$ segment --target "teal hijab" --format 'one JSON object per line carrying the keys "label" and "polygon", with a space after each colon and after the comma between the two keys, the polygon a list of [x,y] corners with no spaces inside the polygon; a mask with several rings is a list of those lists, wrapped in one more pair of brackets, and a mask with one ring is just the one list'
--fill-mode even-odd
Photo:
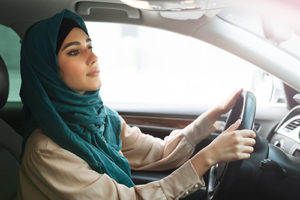
{"label": "teal hijab", "polygon": [[49,137],[60,146],[72,152],[87,162],[92,169],[100,173],[105,173],[115,180],[119,183],[130,187],[134,185],[131,179],[130,168],[127,159],[118,153],[121,148],[121,140],[120,136],[121,126],[119,115],[114,111],[104,105],[99,95],[99,90],[95,91],[90,91],[83,95],[78,94],[74,92],[63,82],[59,76],[59,69],[56,57],[56,47],[57,37],[61,23],[64,18],[72,19],[88,34],[86,27],[82,18],[72,12],[64,9],[62,12],[57,14],[50,18],[37,22],[28,29],[23,39],[21,51],[21,73],[22,83],[20,93],[21,98],[24,105],[25,119],[25,128],[23,149],[28,138],[35,128],[40,128]]}

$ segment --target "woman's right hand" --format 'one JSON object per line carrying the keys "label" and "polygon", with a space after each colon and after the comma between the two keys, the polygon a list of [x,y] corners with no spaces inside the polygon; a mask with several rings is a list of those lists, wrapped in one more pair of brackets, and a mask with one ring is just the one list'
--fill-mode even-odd
{"label": "woman's right hand", "polygon": [[253,147],[255,143],[255,139],[256,135],[253,130],[237,130],[241,122],[240,119],[233,124],[229,128],[223,132],[213,141],[206,147],[196,154],[191,160],[194,167],[201,177],[205,172],[208,169],[214,165],[221,162],[226,162],[250,158],[250,154],[254,151]]}
{"label": "woman's right hand", "polygon": [[210,159],[211,165],[215,165],[217,163],[222,162],[226,162],[238,160],[246,159],[250,158],[250,154],[254,151],[253,147],[255,143],[255,139],[256,135],[253,130],[236,130],[239,126],[242,121],[238,120],[222,133],[209,145],[203,150],[207,151],[208,155]]}

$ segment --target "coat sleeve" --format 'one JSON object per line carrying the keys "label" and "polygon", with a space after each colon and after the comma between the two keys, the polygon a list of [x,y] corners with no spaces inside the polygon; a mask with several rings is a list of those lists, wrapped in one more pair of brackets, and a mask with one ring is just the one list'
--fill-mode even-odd
{"label": "coat sleeve", "polygon": [[185,128],[172,131],[169,136],[165,137],[164,140],[159,139],[147,134],[142,133],[138,127],[129,127],[121,117],[122,129],[121,133],[122,145],[122,152],[129,162],[132,169],[137,170],[151,170],[155,171],[172,169],[181,166],[186,161],[187,161],[194,151],[197,144],[215,130],[215,126],[206,119],[204,115],[202,115]]}
{"label": "coat sleeve", "polygon": [[49,138],[42,133],[36,133],[31,135],[27,142],[20,169],[19,176],[19,181],[18,198],[23,200],[36,199],[45,199],[62,200],[66,199],[81,200],[95,199],[116,200],[132,200],[143,199],[145,200],[178,199],[188,193],[197,190],[204,185],[203,179],[198,176],[191,163],[187,162],[168,176],[158,181],[151,182],[143,185],[139,185],[129,188],[125,185],[119,184],[113,179],[106,174],[101,174],[91,169],[87,163],[82,159],[74,154],[60,147]]}

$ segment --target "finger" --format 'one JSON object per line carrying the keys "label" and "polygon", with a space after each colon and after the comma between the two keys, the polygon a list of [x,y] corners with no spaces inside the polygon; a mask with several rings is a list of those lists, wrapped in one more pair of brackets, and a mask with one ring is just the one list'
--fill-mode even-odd
{"label": "finger", "polygon": [[235,152],[237,153],[233,153],[232,158],[227,160],[228,161],[230,161],[241,160],[250,158],[250,153],[242,152]]}
{"label": "finger", "polygon": [[238,98],[243,91],[242,87],[241,89],[237,90],[234,91],[228,98],[224,106],[225,106],[224,109],[224,113],[229,111],[235,104]]}
{"label": "finger", "polygon": [[248,138],[255,138],[256,136],[255,132],[251,130],[243,129],[245,130],[239,130],[239,134],[243,137]]}
{"label": "finger", "polygon": [[243,92],[243,88],[239,88],[238,90],[237,88],[237,93],[241,94]]}
{"label": "finger", "polygon": [[241,144],[249,146],[254,146],[256,142],[255,139],[251,138],[242,138],[241,143]]}
{"label": "finger", "polygon": [[231,101],[236,102],[237,99],[243,91],[243,89],[242,88],[235,90],[231,95],[231,99],[230,97]]}
{"label": "finger", "polygon": [[248,146],[242,145],[238,147],[240,153],[251,153],[255,150],[254,149],[252,146]]}
{"label": "finger", "polygon": [[243,91],[243,88],[239,88],[241,89],[238,89],[234,91],[234,95],[233,96],[235,100]]}
{"label": "finger", "polygon": [[249,159],[250,157],[250,153],[239,153],[239,160]]}
{"label": "finger", "polygon": [[228,128],[223,132],[230,132],[234,131],[240,126],[241,122],[240,118],[239,120],[238,120]]}

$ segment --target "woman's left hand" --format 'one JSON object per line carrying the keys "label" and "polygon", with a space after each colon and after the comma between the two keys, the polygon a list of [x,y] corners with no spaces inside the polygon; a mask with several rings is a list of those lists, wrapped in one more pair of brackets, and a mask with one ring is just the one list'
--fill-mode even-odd
{"label": "woman's left hand", "polygon": [[206,115],[207,118],[213,125],[220,116],[221,115],[226,113],[230,111],[235,104],[239,96],[243,91],[243,89],[239,89],[234,92],[226,99],[221,102],[207,112]]}

